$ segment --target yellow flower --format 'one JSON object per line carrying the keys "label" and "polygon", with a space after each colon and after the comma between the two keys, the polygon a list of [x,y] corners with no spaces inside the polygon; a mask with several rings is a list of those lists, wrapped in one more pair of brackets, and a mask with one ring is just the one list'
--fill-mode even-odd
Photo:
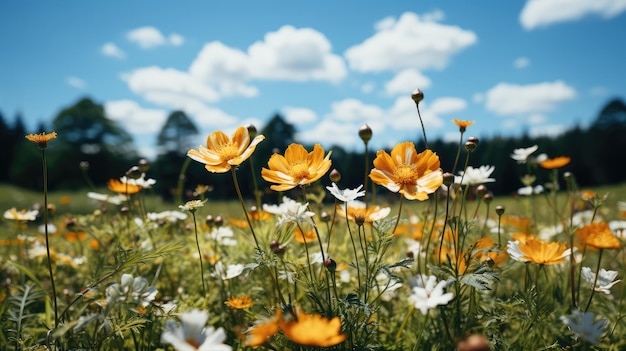
{"label": "yellow flower", "polygon": [[272,155],[268,163],[268,168],[262,168],[262,176],[268,183],[277,183],[269,187],[275,191],[284,191],[292,189],[299,185],[305,185],[315,182],[328,172],[331,165],[330,157],[331,151],[324,157],[324,149],[318,144],[315,145],[313,151],[308,153],[302,145],[298,144],[290,144],[286,150],[284,156],[277,154]]}
{"label": "yellow flower", "polygon": [[242,126],[237,128],[231,138],[221,131],[214,132],[208,135],[206,143],[207,147],[200,146],[198,150],[192,149],[188,151],[187,156],[194,160],[204,164],[207,170],[214,173],[223,173],[229,171],[232,166],[237,166],[250,157],[258,144],[265,138],[263,135],[258,135],[250,143],[250,136],[247,128]]}
{"label": "yellow flower", "polygon": [[279,308],[274,316],[267,320],[257,324],[247,331],[248,336],[244,345],[254,347],[261,346],[266,343],[269,339],[271,337],[277,333],[279,329],[279,325],[278,323],[281,318],[282,314]]}
{"label": "yellow flower", "polygon": [[341,343],[346,340],[347,335],[341,333],[341,321],[339,317],[335,317],[331,319],[327,319],[321,315],[313,314],[307,314],[298,310],[297,318],[287,321],[280,319],[279,324],[281,329],[286,336],[297,344],[309,346],[330,347]]}
{"label": "yellow flower", "polygon": [[545,160],[539,163],[539,164],[542,168],[549,169],[554,169],[561,168],[565,166],[570,163],[571,159],[570,157],[564,156],[560,156],[555,158]]}
{"label": "yellow flower", "polygon": [[546,265],[550,265],[564,263],[566,258],[571,253],[564,243],[556,242],[549,242],[551,243],[536,239],[528,239],[525,244],[520,243],[518,246],[523,255],[522,257],[528,261],[538,264]]}
{"label": "yellow flower", "polygon": [[298,227],[296,227],[293,232],[294,237],[296,241],[302,244],[317,241],[317,235],[314,229],[310,229],[302,230]]}
{"label": "yellow flower", "polygon": [[376,157],[373,162],[375,168],[371,170],[369,177],[375,183],[383,186],[393,192],[400,192],[406,198],[412,200],[424,200],[428,199],[428,195],[434,192],[440,187],[443,182],[443,173],[440,167],[440,162],[439,157],[435,153],[428,149],[418,154],[412,142],[405,142],[395,146],[390,155],[383,150],[379,150]]}
{"label": "yellow flower", "polygon": [[474,121],[462,120],[457,120],[456,118],[452,121],[458,126],[461,133],[465,132],[466,128],[470,126],[475,123]]}
{"label": "yellow flower", "polygon": [[120,180],[114,179],[110,179],[107,185],[110,190],[117,193],[126,194],[128,195],[137,193],[138,192],[142,189],[142,187],[137,185],[126,183],[121,182]]}
{"label": "yellow flower", "polygon": [[55,132],[47,133],[43,132],[39,134],[30,134],[25,136],[26,139],[36,144],[40,149],[44,149],[47,147],[47,143],[51,140],[57,137],[57,133]]}
{"label": "yellow flower", "polygon": [[245,295],[241,296],[235,297],[229,297],[225,303],[228,307],[235,309],[245,309],[253,306],[254,304],[252,300],[249,296]]}
{"label": "yellow flower", "polygon": [[605,222],[594,222],[584,226],[576,231],[576,235],[583,244],[599,249],[617,249],[621,248],[619,240],[611,231],[607,223]]}

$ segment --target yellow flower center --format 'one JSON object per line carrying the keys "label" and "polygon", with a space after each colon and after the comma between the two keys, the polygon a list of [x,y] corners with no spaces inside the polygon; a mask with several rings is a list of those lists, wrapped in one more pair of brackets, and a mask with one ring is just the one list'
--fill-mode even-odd
{"label": "yellow flower center", "polygon": [[307,161],[302,160],[294,162],[290,166],[290,174],[293,178],[300,179],[306,178],[309,174],[309,170]]}
{"label": "yellow flower center", "polygon": [[222,161],[228,161],[238,156],[239,156],[239,150],[237,146],[231,142],[227,143],[219,146],[218,152]]}
{"label": "yellow flower center", "polygon": [[394,173],[393,171],[394,176],[397,180],[397,183],[402,184],[408,184],[415,183],[418,177],[417,170],[414,166],[406,164],[398,166],[394,168]]}

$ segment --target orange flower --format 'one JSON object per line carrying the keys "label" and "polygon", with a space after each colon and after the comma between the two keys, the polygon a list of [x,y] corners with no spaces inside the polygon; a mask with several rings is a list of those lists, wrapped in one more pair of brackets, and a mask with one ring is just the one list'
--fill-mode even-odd
{"label": "orange flower", "polygon": [[310,243],[316,241],[317,241],[317,235],[314,229],[305,230],[303,231],[298,227],[296,227],[293,232],[294,237],[296,241],[303,244],[306,242],[306,243]]}
{"label": "orange flower", "polygon": [[269,187],[275,191],[284,191],[292,189],[299,185],[305,185],[315,182],[328,172],[331,165],[330,157],[331,151],[324,157],[324,149],[318,144],[315,145],[313,151],[308,153],[302,144],[290,144],[286,150],[284,156],[277,154],[272,155],[268,163],[268,168],[262,168],[262,176],[268,183],[277,183]]}
{"label": "orange flower", "polygon": [[210,172],[217,173],[223,173],[229,171],[232,166],[237,166],[250,157],[258,144],[265,138],[263,135],[257,135],[250,143],[250,136],[247,128],[242,126],[237,128],[231,138],[221,131],[214,132],[208,135],[206,143],[207,147],[199,146],[198,150],[192,149],[188,151],[187,156],[194,160],[204,164],[206,169]]}
{"label": "orange flower", "polygon": [[253,306],[254,304],[252,300],[249,296],[245,295],[241,296],[235,297],[229,297],[225,303],[225,304],[231,308],[236,309],[245,309]]}
{"label": "orange flower", "polygon": [[554,158],[545,160],[539,163],[539,164],[542,168],[549,169],[556,169],[561,168],[565,166],[570,163],[571,159],[570,157],[564,156]]}
{"label": "orange flower", "polygon": [[605,222],[593,222],[577,230],[576,235],[583,244],[599,249],[617,249],[622,248],[618,238],[612,233],[607,223]]}
{"label": "orange flower", "polygon": [[137,185],[126,183],[121,182],[120,180],[114,179],[110,179],[108,183],[107,184],[109,189],[114,192],[128,195],[137,193],[138,192],[142,189],[142,187]]}
{"label": "orange flower", "polygon": [[263,322],[257,324],[247,331],[248,336],[244,344],[248,346],[254,347],[261,346],[266,343],[269,339],[271,337],[277,333],[279,329],[279,321],[282,317],[282,312],[278,309],[275,316]]}
{"label": "orange flower", "polygon": [[347,335],[341,333],[341,321],[339,317],[335,317],[329,320],[321,315],[313,314],[307,314],[299,310],[296,318],[287,322],[282,317],[279,321],[279,325],[286,336],[297,344],[309,346],[330,347],[341,343],[346,340]]}
{"label": "orange flower", "polygon": [[462,120],[457,120],[456,118],[452,121],[458,126],[461,133],[465,132],[466,128],[470,126],[475,123],[474,121]]}
{"label": "orange flower", "polygon": [[68,231],[64,234],[65,239],[69,241],[70,242],[76,242],[85,240],[88,236],[88,233],[84,232],[80,232]]}
{"label": "orange flower", "polygon": [[57,133],[55,132],[47,133],[43,132],[39,134],[30,134],[25,136],[26,139],[36,144],[40,149],[44,149],[47,147],[47,143],[51,140],[57,137]]}
{"label": "orange flower", "polygon": [[549,242],[551,243],[536,239],[529,239],[526,243],[517,245],[523,256],[521,257],[529,261],[538,264],[547,265],[560,264],[565,262],[565,258],[570,255],[570,249],[568,249],[564,243],[556,242]]}
{"label": "orange flower", "polygon": [[406,198],[412,200],[424,200],[428,199],[428,195],[434,192],[440,187],[443,182],[443,173],[440,167],[440,162],[439,157],[435,153],[428,149],[418,154],[412,142],[406,142],[396,145],[393,149],[390,155],[383,150],[379,150],[376,157],[373,162],[375,168],[371,170],[369,177],[375,183],[383,186],[393,192],[400,192]]}

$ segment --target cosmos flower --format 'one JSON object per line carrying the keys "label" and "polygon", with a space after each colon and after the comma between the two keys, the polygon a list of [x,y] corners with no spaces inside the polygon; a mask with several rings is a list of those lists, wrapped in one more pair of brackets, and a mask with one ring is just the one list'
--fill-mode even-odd
{"label": "cosmos flower", "polygon": [[468,166],[465,171],[459,171],[460,176],[455,177],[455,183],[465,185],[477,185],[491,182],[495,182],[495,178],[489,178],[495,169],[495,166],[487,166],[483,165],[478,168],[475,168],[471,166]]}
{"label": "cosmos flower", "polygon": [[465,131],[467,128],[475,123],[474,121],[462,120],[457,120],[456,118],[452,121],[458,126],[461,133],[465,132]]}
{"label": "cosmos flower", "polygon": [[358,224],[371,223],[384,218],[388,216],[391,209],[387,207],[382,208],[376,205],[372,205],[368,207],[361,201],[355,200],[347,203],[337,205],[337,214],[345,218],[347,214],[348,219]]}
{"label": "cosmos flower", "polygon": [[336,183],[332,182],[332,186],[327,186],[326,188],[336,199],[340,201],[347,202],[355,200],[360,197],[363,197],[365,194],[365,190],[361,190],[364,185],[360,185],[354,189],[346,189],[342,190],[338,187]]}
{"label": "cosmos flower", "polygon": [[282,317],[279,321],[280,328],[289,339],[298,344],[307,346],[330,347],[342,343],[347,338],[346,334],[341,333],[341,321],[339,317],[328,319],[322,315],[314,314],[308,314],[297,309],[295,317],[287,321]]}
{"label": "cosmos flower", "polygon": [[105,202],[110,203],[116,205],[120,205],[122,202],[127,200],[127,197],[125,195],[121,194],[112,195],[96,193],[97,192],[87,192],[87,197],[101,202]]}
{"label": "cosmos flower", "polygon": [[542,168],[549,169],[556,169],[561,168],[565,166],[570,163],[571,159],[570,157],[564,156],[560,156],[558,157],[544,160],[541,162],[539,162],[539,164]]}
{"label": "cosmos flower", "polygon": [[518,195],[525,196],[535,195],[540,194],[544,191],[544,187],[542,185],[538,185],[534,187],[532,186],[526,186],[518,189],[517,191]]}
{"label": "cosmos flower", "polygon": [[570,255],[571,249],[566,248],[565,244],[557,242],[550,242],[550,243],[534,238],[529,238],[525,243],[521,243],[518,241],[509,241],[507,248],[507,252],[512,259],[522,262],[530,262],[543,265],[550,265],[564,263],[566,257]]}
{"label": "cosmos flower", "polygon": [[583,244],[588,245],[597,249],[617,249],[622,248],[618,238],[613,234],[606,222],[594,222],[586,225],[576,231],[576,234],[578,238]]}
{"label": "cosmos flower", "polygon": [[406,142],[395,145],[390,154],[382,150],[379,150],[376,157],[373,162],[375,168],[371,170],[369,177],[372,181],[377,184],[385,187],[392,192],[399,192],[406,198],[410,200],[424,200],[428,199],[428,195],[435,192],[443,183],[443,173],[440,167],[440,161],[437,154],[428,149],[418,154],[412,142]]}
{"label": "cosmos flower", "polygon": [[416,277],[416,281],[417,285],[413,288],[411,293],[408,298],[409,302],[425,316],[428,312],[428,311],[440,305],[445,305],[454,297],[452,292],[444,293],[444,289],[446,285],[446,281],[444,280],[437,282],[437,278],[434,276],[429,276],[421,275]]}
{"label": "cosmos flower", "polygon": [[268,319],[256,322],[254,326],[247,330],[247,337],[245,341],[245,345],[253,347],[261,346],[264,344],[273,336],[279,331],[279,321],[282,317],[282,312],[278,309],[275,315]]}
{"label": "cosmos flower", "polygon": [[139,186],[144,189],[148,189],[152,188],[153,185],[156,184],[156,180],[151,178],[145,179],[146,174],[142,173],[140,177],[136,179],[128,178],[125,176],[121,177],[120,180],[121,182],[126,184],[126,183]]}
{"label": "cosmos flower", "polygon": [[263,207],[264,211],[278,215],[279,218],[276,224],[277,226],[281,226],[287,223],[293,222],[297,223],[306,222],[313,224],[310,218],[314,216],[314,212],[308,211],[308,203],[302,204],[294,200],[287,197],[283,197],[283,203],[279,205],[268,205],[264,204]]}
{"label": "cosmos flower", "polygon": [[57,137],[57,133],[53,132],[49,133],[42,132],[39,134],[30,134],[25,136],[26,139],[34,143],[39,147],[37,148],[42,149],[42,150],[46,148],[49,141]]}
{"label": "cosmos flower", "polygon": [[254,304],[252,300],[249,296],[245,295],[234,297],[229,297],[225,303],[228,307],[235,309],[245,309],[253,306]]}
{"label": "cosmos flower", "polygon": [[592,288],[596,291],[602,292],[606,294],[610,294],[610,288],[622,280],[615,280],[619,272],[615,271],[602,269],[599,270],[597,280],[596,279],[596,273],[592,271],[589,267],[583,267],[581,273],[583,278],[589,283]]}
{"label": "cosmos flower", "polygon": [[300,144],[290,144],[286,150],[284,156],[279,154],[273,154],[268,162],[268,168],[263,168],[261,173],[264,180],[270,183],[277,183],[270,186],[273,191],[286,191],[292,189],[297,186],[310,184],[318,180],[330,169],[331,163],[330,159],[331,151],[324,157],[324,150],[319,144],[315,144],[313,151],[309,152]]}
{"label": "cosmos flower", "polygon": [[525,164],[527,161],[529,156],[533,153],[538,149],[538,145],[534,145],[526,148],[522,148],[514,149],[512,154],[510,156],[513,160],[517,161],[518,164]]}
{"label": "cosmos flower", "polygon": [[166,322],[165,329],[161,336],[161,342],[172,345],[177,351],[232,351],[231,346],[223,344],[226,338],[226,334],[223,328],[204,327],[209,317],[207,311],[194,310],[180,314],[180,326],[174,321],[169,318]]}
{"label": "cosmos flower", "polygon": [[247,127],[240,126],[235,131],[233,135],[229,137],[221,131],[214,132],[208,135],[206,143],[206,147],[200,145],[198,150],[192,149],[188,151],[187,156],[196,161],[205,164],[205,169],[213,173],[223,173],[229,171],[232,166],[238,166],[250,157],[255,150],[257,144],[264,140],[264,135],[257,135],[250,143],[250,136]]}
{"label": "cosmos flower", "polygon": [[110,179],[107,184],[108,188],[112,191],[119,194],[124,194],[129,195],[137,193],[142,190],[142,186],[127,183],[123,183],[122,181],[115,179]]}
{"label": "cosmos flower", "polygon": [[576,339],[580,338],[594,345],[599,345],[598,338],[602,336],[609,324],[609,320],[604,318],[594,322],[594,314],[591,312],[583,312],[575,309],[570,316],[561,316],[560,318],[574,333]]}
{"label": "cosmos flower", "polygon": [[4,214],[4,218],[11,220],[22,221],[35,221],[37,216],[39,212],[38,210],[29,210],[23,209],[19,211],[15,208],[11,208],[11,209],[5,211]]}

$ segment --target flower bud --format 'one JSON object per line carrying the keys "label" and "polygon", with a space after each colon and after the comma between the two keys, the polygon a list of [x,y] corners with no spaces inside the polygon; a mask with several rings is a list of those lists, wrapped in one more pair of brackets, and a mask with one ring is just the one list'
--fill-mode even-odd
{"label": "flower bud", "polygon": [[130,179],[140,179],[143,173],[138,166],[133,166],[126,172],[126,176]]}
{"label": "flower bud", "polygon": [[455,178],[454,174],[447,172],[443,174],[443,184],[447,186],[453,185]]}
{"label": "flower bud", "polygon": [[81,161],[79,164],[79,166],[82,171],[86,171],[89,170],[90,166],[89,162],[87,161]]}
{"label": "flower bud", "polygon": [[270,248],[273,253],[280,256],[280,255],[284,254],[285,250],[286,250],[285,246],[281,244],[276,240],[272,240],[270,244]]}
{"label": "flower bud", "polygon": [[476,193],[477,197],[478,197],[482,198],[487,192],[487,188],[484,184],[480,184],[476,189]]}
{"label": "flower bud", "polygon": [[321,221],[325,223],[329,222],[331,219],[331,217],[328,212],[324,211],[320,214]]}
{"label": "flower bud", "polygon": [[359,136],[366,145],[368,142],[372,137],[372,130],[369,126],[368,124],[364,124],[364,125],[360,127],[359,132]]}
{"label": "flower bud", "polygon": [[207,215],[205,219],[205,223],[210,227],[214,224],[214,219],[212,215]]}
{"label": "flower bud", "polygon": [[476,149],[477,145],[477,144],[473,142],[468,140],[465,144],[465,148],[467,152],[472,152]]}
{"label": "flower bud", "polygon": [[248,130],[249,136],[252,140],[253,139],[257,136],[258,133],[256,127],[252,124],[248,124],[244,127]]}
{"label": "flower bud", "polygon": [[139,168],[142,173],[145,173],[149,170],[150,166],[150,165],[149,161],[143,158],[138,161],[138,166]]}
{"label": "flower bud", "polygon": [[337,169],[333,169],[330,173],[329,176],[330,180],[335,183],[338,183],[341,179],[341,174]]}
{"label": "flower bud", "polygon": [[500,205],[498,206],[496,206],[495,210],[498,216],[502,216],[505,211],[505,207]]}
{"label": "flower bud", "polygon": [[460,341],[457,346],[457,351],[489,351],[490,349],[489,345],[487,341],[483,335],[477,334],[473,334],[469,336],[464,340]]}
{"label": "flower bud", "polygon": [[324,262],[324,266],[327,268],[329,272],[334,273],[336,270],[337,264],[335,260],[329,257],[327,257]]}
{"label": "flower bud", "polygon": [[217,227],[221,227],[223,225],[224,221],[223,222],[223,217],[218,215],[214,219],[214,223],[216,226]]}
{"label": "flower bud", "polygon": [[471,136],[472,137],[468,137],[467,141],[470,142],[471,142],[477,145],[479,144],[479,139],[477,137]]}
{"label": "flower bud", "polygon": [[486,204],[490,204],[493,200],[493,194],[491,192],[487,192],[483,197],[483,201],[484,200]]}
{"label": "flower bud", "polygon": [[411,96],[415,103],[418,104],[424,99],[424,95],[422,91],[418,88],[413,91]]}

